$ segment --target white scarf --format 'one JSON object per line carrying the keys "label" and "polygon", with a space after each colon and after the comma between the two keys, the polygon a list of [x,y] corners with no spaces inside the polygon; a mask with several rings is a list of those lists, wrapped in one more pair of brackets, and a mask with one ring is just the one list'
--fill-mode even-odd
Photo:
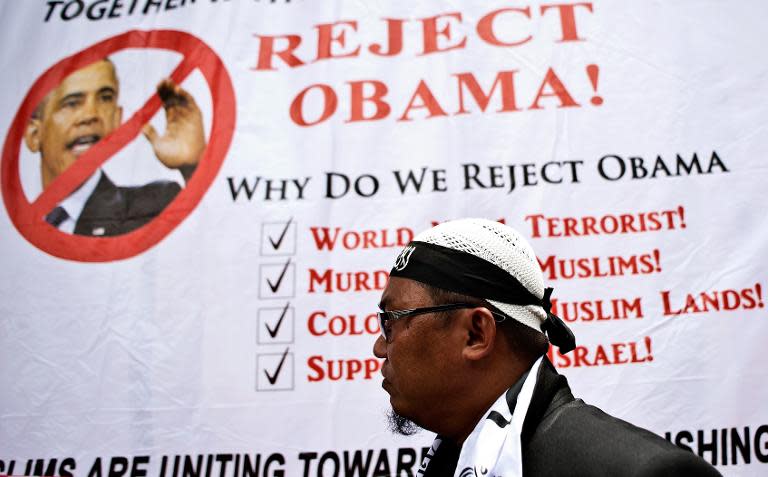
{"label": "white scarf", "polygon": [[[522,458],[520,438],[525,417],[528,411],[542,358],[540,357],[531,367],[519,393],[513,414],[510,412],[506,397],[506,392],[501,395],[477,424],[462,446],[455,472],[453,477],[522,477]],[[442,441],[437,437],[421,465],[419,476],[423,473]],[[507,424],[502,427],[493,419],[487,417],[495,412],[499,414]]]}

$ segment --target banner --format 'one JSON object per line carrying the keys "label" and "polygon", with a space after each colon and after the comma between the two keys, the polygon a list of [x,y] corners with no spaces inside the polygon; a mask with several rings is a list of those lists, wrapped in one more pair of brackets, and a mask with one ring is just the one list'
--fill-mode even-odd
{"label": "banner", "polygon": [[388,401],[372,346],[379,333],[375,312],[396,255],[417,233],[445,220],[477,216],[504,222],[524,234],[538,255],[547,286],[554,287],[553,310],[573,328],[578,347],[565,356],[552,349],[548,356],[570,383],[576,396],[701,456],[725,475],[754,476],[768,473],[768,377],[761,349],[768,338],[766,184],[768,68],[759,51],[765,37],[766,4],[579,2],[372,2],[252,0],[50,0],[0,4],[4,95],[0,99],[1,163],[0,266],[0,475],[115,477],[413,476],[433,437],[426,431],[405,439],[387,431]]}

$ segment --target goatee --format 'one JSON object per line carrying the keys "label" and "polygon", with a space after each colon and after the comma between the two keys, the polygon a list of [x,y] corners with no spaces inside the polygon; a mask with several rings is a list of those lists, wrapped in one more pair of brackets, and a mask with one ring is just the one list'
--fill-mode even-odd
{"label": "goatee", "polygon": [[420,427],[412,421],[405,417],[398,414],[394,409],[390,408],[387,414],[389,428],[391,432],[406,436],[410,436],[416,433],[420,430]]}

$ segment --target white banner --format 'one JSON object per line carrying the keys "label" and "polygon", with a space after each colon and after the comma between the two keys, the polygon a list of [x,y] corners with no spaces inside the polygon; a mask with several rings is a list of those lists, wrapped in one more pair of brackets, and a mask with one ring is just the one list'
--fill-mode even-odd
{"label": "white banner", "polygon": [[378,329],[374,312],[396,254],[415,234],[438,222],[469,215],[503,221],[529,238],[553,292],[554,309],[575,331],[578,348],[568,355],[549,354],[579,398],[652,431],[712,462],[725,475],[765,475],[768,470],[768,377],[761,355],[768,336],[765,266],[768,262],[766,210],[768,64],[763,60],[768,4],[694,2],[332,2],[245,0],[54,0],[0,3],[2,162],[0,357],[0,474],[107,477],[412,476],[433,436],[395,437],[386,429],[387,394],[381,389],[380,362],[371,351]]}

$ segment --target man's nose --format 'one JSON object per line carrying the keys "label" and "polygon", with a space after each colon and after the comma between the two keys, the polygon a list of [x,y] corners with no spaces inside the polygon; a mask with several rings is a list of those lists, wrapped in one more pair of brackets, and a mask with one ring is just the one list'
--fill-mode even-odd
{"label": "man's nose", "polygon": [[80,108],[78,112],[78,116],[77,121],[78,124],[88,124],[92,122],[97,121],[99,117],[98,113],[98,109],[95,98],[91,97],[87,97]]}
{"label": "man's nose", "polygon": [[378,358],[387,358],[386,347],[386,341],[382,335],[379,335],[374,343],[373,348],[373,354]]}

